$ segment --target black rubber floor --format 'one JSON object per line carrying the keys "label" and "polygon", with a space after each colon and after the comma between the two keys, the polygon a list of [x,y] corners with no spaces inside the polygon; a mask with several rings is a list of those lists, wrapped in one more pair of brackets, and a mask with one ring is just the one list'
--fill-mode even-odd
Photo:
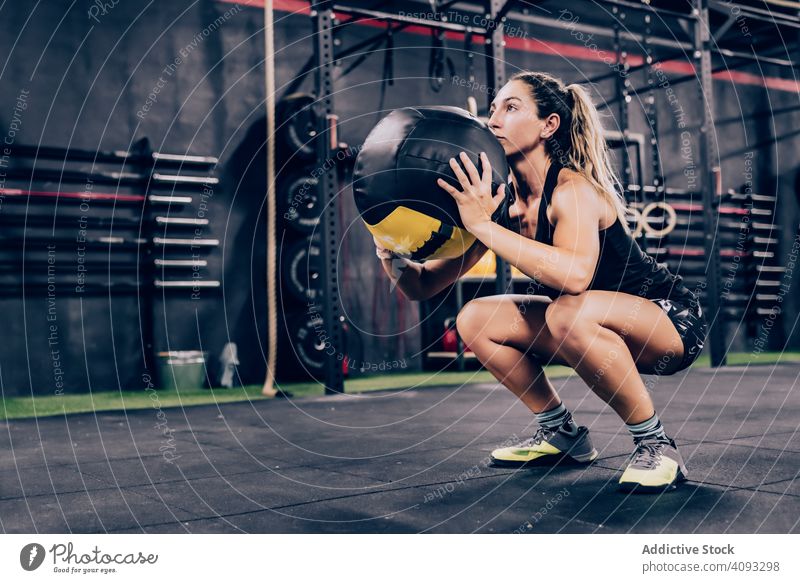
{"label": "black rubber floor", "polygon": [[618,494],[615,484],[632,446],[620,420],[575,378],[555,383],[579,423],[589,426],[601,458],[590,467],[563,467],[520,470],[496,469],[487,465],[489,452],[507,440],[528,437],[534,430],[530,414],[501,386],[487,384],[286,401],[271,401],[121,413],[102,413],[0,423],[0,532],[126,532],[441,532],[564,532],[777,533],[800,532],[800,365],[696,369],[685,375],[649,380],[659,413],[686,458],[690,481],[674,492],[655,496]]}

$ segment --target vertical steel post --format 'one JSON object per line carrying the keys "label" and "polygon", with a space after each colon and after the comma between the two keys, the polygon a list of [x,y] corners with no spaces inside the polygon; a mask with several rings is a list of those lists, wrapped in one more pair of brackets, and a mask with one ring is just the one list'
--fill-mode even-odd
{"label": "vertical steel post", "polygon": [[[629,128],[628,117],[628,107],[630,82],[628,76],[630,67],[627,61],[627,53],[623,48],[620,30],[622,25],[621,21],[625,19],[625,14],[614,5],[611,10],[614,17],[614,50],[616,57],[616,65],[621,67],[625,74],[624,76],[617,71],[615,77],[615,83],[616,97],[618,101],[618,128],[623,137],[622,158],[622,195],[626,197],[630,187],[633,183],[630,156],[628,150],[628,132]],[[636,178],[642,187],[644,186],[644,179],[640,170]],[[641,196],[643,191],[641,189],[634,196]],[[640,164],[637,170],[642,169]]]}
{"label": "vertical steel post", "polygon": [[[652,170],[652,183],[655,189],[653,198],[659,202],[663,202],[665,194],[665,187],[658,141],[658,109],[656,99],[657,86],[655,80],[653,53],[650,44],[650,39],[652,32],[652,16],[648,12],[644,16],[645,26],[642,38],[642,45],[645,55],[647,86],[645,94],[645,114],[650,130],[649,138]],[[650,0],[642,0],[643,4],[649,4]]]}
{"label": "vertical steel post", "polygon": [[346,357],[340,307],[337,253],[340,237],[340,228],[337,210],[337,169],[333,152],[339,146],[333,102],[333,67],[334,49],[332,28],[333,24],[333,3],[328,0],[311,0],[311,16],[313,24],[315,57],[317,65],[315,75],[318,120],[317,161],[319,168],[324,171],[319,180],[319,193],[324,204],[320,222],[322,238],[323,275],[322,314],[327,337],[326,342],[325,390],[326,394],[344,393],[344,380],[342,360]]}
{"label": "vertical steel post", "polygon": [[699,77],[702,121],[700,131],[700,152],[698,166],[702,175],[703,214],[704,224],[704,248],[707,261],[706,266],[706,276],[707,318],[709,325],[709,336],[711,367],[717,367],[726,364],[726,342],[724,326],[724,314],[721,309],[719,241],[717,236],[720,168],[719,154],[714,133],[714,117],[713,88],[708,5],[708,0],[694,0],[693,42],[694,52],[693,57],[696,73]]}
{"label": "vertical steel post", "polygon": [[[493,20],[500,18],[494,27],[489,31],[485,41],[485,49],[488,93],[487,98],[487,110],[497,92],[506,83],[505,66],[504,16],[500,17],[501,13],[506,13],[504,9],[507,3],[514,0],[487,0],[485,18]],[[495,289],[497,294],[504,294],[509,293],[512,280],[510,265],[497,255],[496,260],[496,272]]]}
{"label": "vertical steel post", "polygon": [[[144,138],[136,145],[140,157],[137,163],[138,169],[147,179],[145,188],[140,231],[140,237],[145,243],[138,243],[138,256],[139,304],[141,339],[143,354],[143,365],[145,372],[153,378],[157,378],[158,370],[155,336],[155,317],[156,294],[155,281],[156,277],[155,264],[156,255],[154,244],[155,231],[154,226],[155,218],[150,199],[154,169],[153,152],[149,139]],[[166,299],[162,292],[162,309],[167,310]]]}

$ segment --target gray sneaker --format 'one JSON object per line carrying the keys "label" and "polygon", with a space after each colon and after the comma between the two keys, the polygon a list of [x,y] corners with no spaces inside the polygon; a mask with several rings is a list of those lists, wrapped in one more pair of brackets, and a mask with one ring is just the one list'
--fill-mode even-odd
{"label": "gray sneaker", "polygon": [[518,467],[540,465],[552,465],[562,460],[573,463],[589,463],[597,458],[599,452],[592,446],[587,427],[580,426],[574,437],[561,429],[551,429],[539,428],[533,437],[519,444],[509,447],[494,450],[491,454],[491,460],[495,466]]}
{"label": "gray sneaker", "polygon": [[672,439],[645,438],[635,441],[636,448],[631,457],[627,467],[619,481],[619,489],[625,492],[648,493],[657,493],[676,488],[678,482],[686,481],[687,471],[681,455]]}

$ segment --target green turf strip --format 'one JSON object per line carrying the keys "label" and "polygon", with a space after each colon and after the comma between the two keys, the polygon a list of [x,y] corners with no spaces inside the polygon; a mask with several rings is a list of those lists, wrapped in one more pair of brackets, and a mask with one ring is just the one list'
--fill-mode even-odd
{"label": "green turf strip", "polygon": [[[259,385],[233,389],[161,390],[156,392],[136,391],[115,391],[60,395],[45,395],[4,397],[0,409],[0,420],[39,417],[72,413],[175,407],[265,399]],[[422,372],[379,375],[345,380],[345,393],[351,393],[408,388],[421,388],[429,386],[460,385],[471,383],[497,383],[496,379],[486,370],[461,372]],[[728,356],[728,365],[764,364],[800,362],[800,352],[778,353],[733,353]],[[293,398],[320,396],[324,395],[324,387],[318,383],[288,383],[279,385],[281,389],[290,392]],[[549,366],[545,368],[549,378],[561,378],[574,374],[570,368],[559,366]],[[701,356],[693,367],[709,367],[708,356]]]}

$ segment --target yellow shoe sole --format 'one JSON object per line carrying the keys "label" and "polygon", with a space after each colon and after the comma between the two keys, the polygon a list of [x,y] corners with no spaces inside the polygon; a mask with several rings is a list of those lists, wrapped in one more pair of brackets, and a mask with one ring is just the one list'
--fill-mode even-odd
{"label": "yellow shoe sole", "polygon": [[492,465],[498,467],[514,467],[518,468],[525,467],[537,467],[561,465],[588,465],[595,461],[599,454],[595,448],[590,453],[578,458],[572,456],[566,453],[561,452],[557,454],[545,454],[530,460],[505,460],[496,458],[491,456]]}
{"label": "yellow shoe sole", "polygon": [[619,482],[618,487],[619,491],[627,493],[642,494],[656,494],[674,490],[677,488],[678,484],[687,480],[686,476],[679,469],[675,478],[673,481],[667,484],[655,486],[641,484],[634,482]]}

